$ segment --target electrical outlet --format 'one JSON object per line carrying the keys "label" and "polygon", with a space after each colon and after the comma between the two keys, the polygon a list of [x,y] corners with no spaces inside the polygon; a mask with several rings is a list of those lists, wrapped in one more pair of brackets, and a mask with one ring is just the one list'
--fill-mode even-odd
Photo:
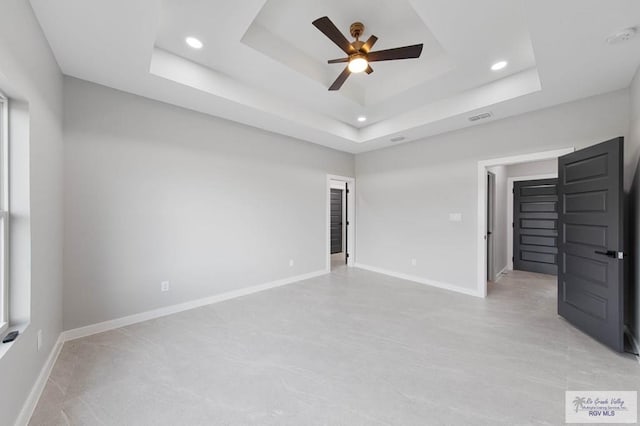
{"label": "electrical outlet", "polygon": [[291,259],[289,261],[289,266],[292,267],[294,266],[294,261],[295,260]]}
{"label": "electrical outlet", "polygon": [[161,282],[161,290],[162,292],[166,292],[170,290],[170,282],[168,281],[165,281]]}
{"label": "electrical outlet", "polygon": [[417,261],[414,257],[412,260],[411,258],[411,264],[412,266],[416,266],[417,265]]}
{"label": "electrical outlet", "polygon": [[42,347],[43,341],[43,334],[42,330],[38,330],[37,335],[37,350],[40,351]]}

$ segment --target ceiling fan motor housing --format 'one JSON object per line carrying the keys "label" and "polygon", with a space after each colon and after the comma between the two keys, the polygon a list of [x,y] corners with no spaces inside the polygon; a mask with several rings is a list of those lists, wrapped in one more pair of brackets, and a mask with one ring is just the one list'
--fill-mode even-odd
{"label": "ceiling fan motor housing", "polygon": [[365,27],[363,23],[359,22],[355,22],[351,24],[350,29],[350,33],[357,41],[359,38],[364,32]]}
{"label": "ceiling fan motor housing", "polygon": [[370,75],[373,71],[369,63],[379,61],[419,58],[424,44],[418,44],[390,49],[375,51],[371,51],[378,38],[372,34],[365,43],[358,39],[363,35],[366,26],[361,22],[355,22],[350,25],[350,34],[356,41],[350,42],[326,15],[313,21],[312,24],[343,51],[347,54],[346,58],[333,59],[328,61],[329,64],[348,63],[342,72],[329,88],[330,91],[339,90],[351,73],[365,72]]}

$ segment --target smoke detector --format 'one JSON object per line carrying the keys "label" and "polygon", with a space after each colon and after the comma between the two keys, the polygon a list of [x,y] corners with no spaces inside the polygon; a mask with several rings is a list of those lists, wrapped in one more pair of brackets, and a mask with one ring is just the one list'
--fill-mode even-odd
{"label": "smoke detector", "polygon": [[492,113],[488,112],[485,112],[468,118],[469,121],[473,122],[485,119],[492,117]]}
{"label": "smoke detector", "polygon": [[637,27],[630,27],[619,31],[611,35],[606,39],[607,43],[612,45],[622,43],[630,40],[635,37],[638,31]]}

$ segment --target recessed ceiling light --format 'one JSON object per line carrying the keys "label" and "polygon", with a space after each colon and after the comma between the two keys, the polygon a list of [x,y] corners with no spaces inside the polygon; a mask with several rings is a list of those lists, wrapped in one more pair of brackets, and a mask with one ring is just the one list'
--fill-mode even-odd
{"label": "recessed ceiling light", "polygon": [[357,119],[358,122],[364,122],[368,119],[364,116],[359,116]]}
{"label": "recessed ceiling light", "polygon": [[198,39],[194,37],[187,37],[185,40],[187,44],[188,45],[193,48],[196,49],[200,49],[203,47],[203,43]]}
{"label": "recessed ceiling light", "polygon": [[495,63],[491,66],[491,70],[496,71],[500,70],[506,67],[508,63],[506,62],[508,61],[500,61]]}

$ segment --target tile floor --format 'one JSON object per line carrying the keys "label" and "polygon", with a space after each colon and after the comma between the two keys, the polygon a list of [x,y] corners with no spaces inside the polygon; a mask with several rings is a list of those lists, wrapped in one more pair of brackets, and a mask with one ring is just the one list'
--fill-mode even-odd
{"label": "tile floor", "polygon": [[341,252],[343,253],[332,254],[331,257],[331,269],[332,271],[338,268],[344,267],[345,263],[345,253]]}
{"label": "tile floor", "polygon": [[311,425],[562,424],[564,420],[564,390],[638,390],[640,386],[640,365],[633,356],[614,353],[570,326],[555,314],[556,291],[554,277],[513,271],[491,285],[487,300],[454,293],[353,268],[338,268],[329,275],[65,343],[30,425]]}

